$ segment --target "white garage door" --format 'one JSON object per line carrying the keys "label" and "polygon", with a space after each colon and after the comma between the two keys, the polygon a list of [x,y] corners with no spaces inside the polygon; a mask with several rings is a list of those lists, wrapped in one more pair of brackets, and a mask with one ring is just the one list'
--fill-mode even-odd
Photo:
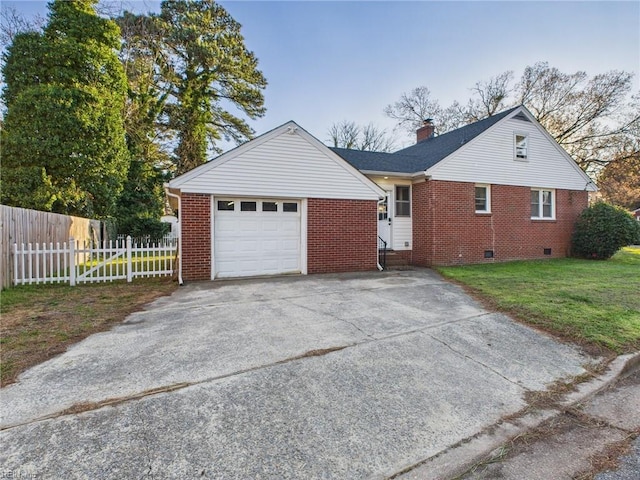
{"label": "white garage door", "polygon": [[214,266],[216,278],[296,273],[301,272],[301,257],[300,202],[294,200],[260,199],[214,198]]}

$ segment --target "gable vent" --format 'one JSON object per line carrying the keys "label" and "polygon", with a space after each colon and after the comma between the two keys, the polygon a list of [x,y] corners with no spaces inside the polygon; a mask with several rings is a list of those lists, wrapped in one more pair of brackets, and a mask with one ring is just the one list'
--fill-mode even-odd
{"label": "gable vent", "polygon": [[521,112],[511,118],[519,120],[523,121],[531,123],[530,122],[530,121],[523,112]]}

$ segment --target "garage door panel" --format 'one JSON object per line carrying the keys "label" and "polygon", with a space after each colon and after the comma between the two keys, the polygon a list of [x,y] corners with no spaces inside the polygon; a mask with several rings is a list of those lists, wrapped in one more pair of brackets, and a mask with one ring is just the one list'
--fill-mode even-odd
{"label": "garage door panel", "polygon": [[276,259],[265,259],[260,262],[260,270],[262,270],[266,272],[277,272],[279,268],[279,261]]}
{"label": "garage door panel", "polygon": [[249,251],[257,250],[259,244],[257,240],[253,239],[249,240],[240,238],[242,239],[238,239],[237,245],[238,245],[237,251],[240,253],[244,252]]}
{"label": "garage door panel", "polygon": [[216,224],[216,230],[218,234],[233,233],[239,231],[239,222],[234,219],[224,218],[224,221],[220,221],[220,222]]}
{"label": "garage door panel", "polygon": [[[299,204],[296,212],[283,212],[282,201],[272,200],[257,200],[257,211],[240,211],[241,199],[225,199],[225,203],[232,200],[236,206],[234,211],[214,211],[214,263],[217,277],[253,276],[297,272],[301,272],[301,248]],[[277,208],[276,212],[262,209],[270,209]],[[286,203],[297,203],[288,199]],[[265,201],[266,207],[261,203]]]}
{"label": "garage door panel", "polygon": [[262,253],[266,254],[270,254],[277,255],[277,253],[279,249],[280,242],[276,239],[270,240],[266,239],[261,242],[261,247]]}
{"label": "garage door panel", "polygon": [[288,240],[286,239],[281,241],[281,248],[283,251],[292,252],[298,252],[299,242],[297,239],[290,239]]}
{"label": "garage door panel", "polygon": [[286,260],[282,261],[281,266],[282,269],[286,272],[286,271],[290,272],[297,271],[298,269],[298,265],[299,265],[297,261],[293,259],[292,259],[288,261]]}
{"label": "garage door panel", "polygon": [[259,223],[260,222],[252,221],[248,221],[244,220],[240,223],[239,227],[239,231],[243,233],[256,233],[260,232]]}
{"label": "garage door panel", "polygon": [[266,232],[271,233],[277,233],[279,230],[278,226],[279,227],[278,223],[275,222],[270,220],[266,220],[262,222],[262,226],[261,230],[266,233]]}
{"label": "garage door panel", "polygon": [[222,257],[227,254],[234,254],[237,250],[237,245],[235,241],[220,241],[216,243],[215,250],[215,254],[218,255],[218,254]]}
{"label": "garage door panel", "polygon": [[282,222],[279,227],[279,231],[286,234],[286,233],[291,234],[295,234],[298,232],[299,226],[299,222],[298,224],[294,224],[291,222]]}

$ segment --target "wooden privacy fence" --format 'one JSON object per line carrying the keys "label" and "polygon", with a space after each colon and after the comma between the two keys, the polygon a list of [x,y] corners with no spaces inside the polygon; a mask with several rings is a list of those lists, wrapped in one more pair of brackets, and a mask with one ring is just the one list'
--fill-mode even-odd
{"label": "wooden privacy fence", "polygon": [[125,279],[130,282],[137,277],[171,276],[176,262],[177,241],[140,244],[134,244],[130,236],[125,241],[103,242],[101,246],[94,246],[90,241],[79,244],[72,238],[69,242],[42,244],[13,244],[13,285],[52,283],[69,283],[72,287],[79,283],[102,282]]}
{"label": "wooden privacy fence", "polygon": [[68,243],[72,237],[78,242],[102,242],[101,234],[102,226],[101,221],[53,213],[0,205],[0,244],[1,248],[0,265],[0,288],[10,287],[14,277],[12,256],[13,244],[47,244]]}

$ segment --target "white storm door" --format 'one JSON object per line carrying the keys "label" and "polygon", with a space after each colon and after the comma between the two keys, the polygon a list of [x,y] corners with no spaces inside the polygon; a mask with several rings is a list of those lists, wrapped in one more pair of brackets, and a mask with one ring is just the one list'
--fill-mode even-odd
{"label": "white storm door", "polygon": [[391,192],[387,192],[383,203],[378,204],[378,236],[387,243],[387,248],[391,249],[391,213],[390,208],[392,204]]}
{"label": "white storm door", "polygon": [[216,198],[214,202],[214,258],[215,278],[254,276],[301,272],[301,202],[296,200],[231,198],[227,199]]}

